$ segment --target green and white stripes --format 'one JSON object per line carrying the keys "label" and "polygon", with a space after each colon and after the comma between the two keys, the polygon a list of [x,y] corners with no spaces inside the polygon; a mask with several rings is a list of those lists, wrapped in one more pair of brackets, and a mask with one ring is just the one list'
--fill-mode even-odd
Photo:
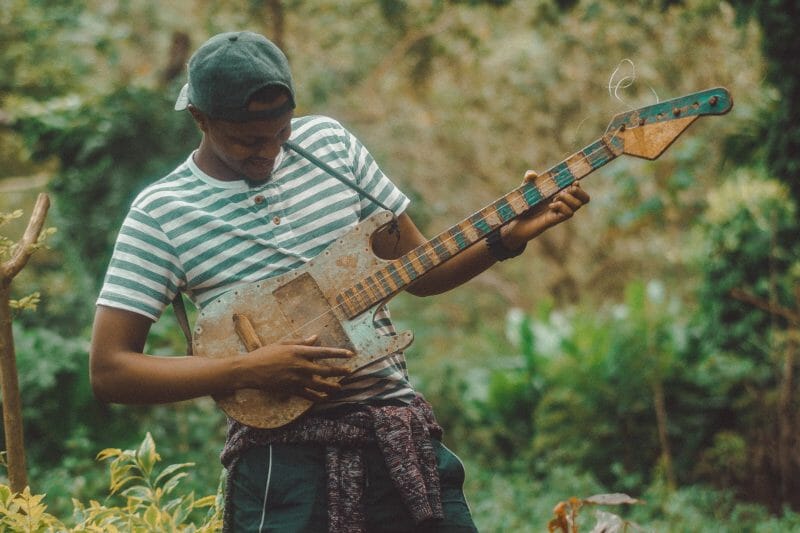
{"label": "green and white stripes", "polygon": [[[376,207],[307,161],[292,153],[285,153],[269,182],[251,188],[244,181],[222,182],[204,174],[190,158],[169,175],[150,186],[137,197],[123,225],[99,303],[121,306],[156,320],[180,286],[199,307],[221,293],[239,284],[260,280],[295,269],[312,258],[361,219],[375,211]],[[407,207],[408,200],[383,174],[362,144],[336,122],[323,117],[305,117],[293,121],[293,139],[400,213]]]}

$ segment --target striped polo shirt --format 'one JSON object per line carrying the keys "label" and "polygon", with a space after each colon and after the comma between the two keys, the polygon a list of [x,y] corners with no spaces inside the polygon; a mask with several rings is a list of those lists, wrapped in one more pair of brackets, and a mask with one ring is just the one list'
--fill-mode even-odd
{"label": "striped polo shirt", "polygon": [[[221,294],[239,285],[258,281],[291,271],[308,262],[356,224],[381,208],[293,151],[282,150],[269,181],[250,186],[245,180],[221,181],[208,176],[196,166],[191,155],[170,174],[149,186],[136,197],[122,225],[97,303],[142,314],[156,321],[180,289],[200,308]],[[378,199],[398,215],[408,207],[409,200],[383,173],[365,147],[338,122],[328,117],[306,116],[292,120],[292,140]],[[413,393],[408,382],[403,354],[394,354],[361,369],[341,381],[344,390],[332,403],[370,399],[410,399]],[[385,308],[376,313],[376,325],[381,333],[392,334],[394,330]]]}

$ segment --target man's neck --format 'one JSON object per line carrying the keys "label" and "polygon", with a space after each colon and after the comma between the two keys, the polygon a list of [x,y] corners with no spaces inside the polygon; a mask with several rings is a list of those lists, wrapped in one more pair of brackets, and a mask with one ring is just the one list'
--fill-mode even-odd
{"label": "man's neck", "polygon": [[235,181],[243,179],[240,175],[228,167],[224,162],[214,155],[208,146],[203,140],[198,148],[193,154],[193,159],[198,168],[212,178],[222,181]]}

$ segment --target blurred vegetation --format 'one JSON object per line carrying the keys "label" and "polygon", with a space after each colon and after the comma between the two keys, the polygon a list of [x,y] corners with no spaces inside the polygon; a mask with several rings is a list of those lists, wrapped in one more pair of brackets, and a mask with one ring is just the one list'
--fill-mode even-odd
{"label": "blurred vegetation", "polygon": [[103,502],[93,500],[87,504],[75,498],[71,499],[72,513],[67,521],[48,512],[48,502],[45,494],[32,494],[29,488],[15,495],[6,485],[0,485],[0,529],[14,531],[104,532],[161,531],[192,533],[221,531],[223,503],[220,490],[198,498],[193,491],[183,491],[182,485],[193,463],[172,464],[160,469],[155,468],[161,460],[152,437],[149,433],[135,449],[122,450],[117,448],[106,448],[97,455],[97,461],[110,461],[108,486],[109,498]]}
{"label": "blurred vegetation", "polygon": [[[713,86],[726,86],[737,102],[731,115],[700,120],[656,162],[621,158],[585,180],[593,202],[574,219],[534,241],[524,258],[504,263],[450,294],[424,301],[401,294],[391,305],[398,325],[416,332],[408,357],[413,380],[436,407],[447,441],[468,463],[467,493],[482,531],[541,531],[560,500],[604,492],[625,492],[647,503],[625,510],[625,517],[645,527],[667,531],[786,531],[800,527],[800,415],[797,380],[800,321],[799,149],[797,33],[792,26],[798,6],[789,0],[615,2],[600,0],[553,1],[283,0],[256,2],[185,0],[164,4],[149,0],[6,0],[0,11],[0,213],[29,206],[38,188],[50,191],[55,203],[48,225],[59,227],[48,251],[39,254],[14,284],[17,297],[40,292],[39,311],[19,315],[15,326],[32,492],[48,494],[48,511],[63,517],[72,512],[71,496],[83,501],[107,494],[107,485],[92,458],[100,448],[135,448],[149,432],[169,462],[196,464],[181,485],[205,495],[217,486],[225,420],[210,400],[155,407],[101,405],[88,388],[86,352],[95,297],[120,222],[134,194],[182,160],[200,138],[186,115],[171,111],[189,52],[212,33],[238,27],[262,31],[284,47],[294,67],[300,114],[329,114],[341,120],[365,142],[387,173],[413,198],[412,217],[431,236],[515,187],[526,169],[544,170],[601,135],[613,114]],[[156,353],[183,353],[182,338],[169,311],[154,327],[147,348]]]}

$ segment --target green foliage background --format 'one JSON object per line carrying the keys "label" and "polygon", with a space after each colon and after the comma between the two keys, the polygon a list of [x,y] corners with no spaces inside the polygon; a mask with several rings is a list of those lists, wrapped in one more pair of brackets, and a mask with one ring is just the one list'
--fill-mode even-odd
{"label": "green foliage background", "polygon": [[[182,1],[7,0],[0,11],[0,212],[29,206],[37,190],[49,190],[55,202],[48,224],[59,227],[54,242],[15,281],[15,293],[42,292],[39,312],[19,314],[15,330],[24,405],[30,476],[34,491],[47,492],[51,513],[68,513],[71,497],[87,500],[107,493],[105,478],[93,458],[99,449],[137,447],[148,431],[169,463],[196,463],[184,481],[202,495],[217,487],[224,421],[210,399],[157,408],[101,405],[90,395],[86,356],[93,305],[120,221],[135,193],[181,161],[200,138],[186,115],[171,111],[189,51],[214,32],[243,27],[264,32],[284,47],[294,67],[300,113],[332,114],[358,134],[388,174],[413,198],[412,217],[432,236],[516,186],[527,168],[544,170],[601,135],[614,113],[714,86],[726,86],[735,96],[733,113],[701,120],[654,163],[622,158],[586,180],[593,201],[572,220],[537,239],[523,258],[499,265],[466,286],[434,300],[398,296],[391,307],[399,326],[413,330],[417,339],[407,355],[415,384],[432,401],[446,430],[446,442],[468,462],[467,491],[483,531],[542,531],[556,502],[597,492],[625,492],[648,501],[628,511],[629,518],[657,530],[782,531],[798,526],[800,464],[797,368],[800,258],[797,215],[799,189],[796,51],[800,41],[791,27],[796,6],[790,1],[725,2],[707,0],[620,2],[358,0]],[[156,354],[182,353],[182,338],[169,312],[155,325],[147,348]],[[13,239],[22,229],[10,223],[2,231]]]}

